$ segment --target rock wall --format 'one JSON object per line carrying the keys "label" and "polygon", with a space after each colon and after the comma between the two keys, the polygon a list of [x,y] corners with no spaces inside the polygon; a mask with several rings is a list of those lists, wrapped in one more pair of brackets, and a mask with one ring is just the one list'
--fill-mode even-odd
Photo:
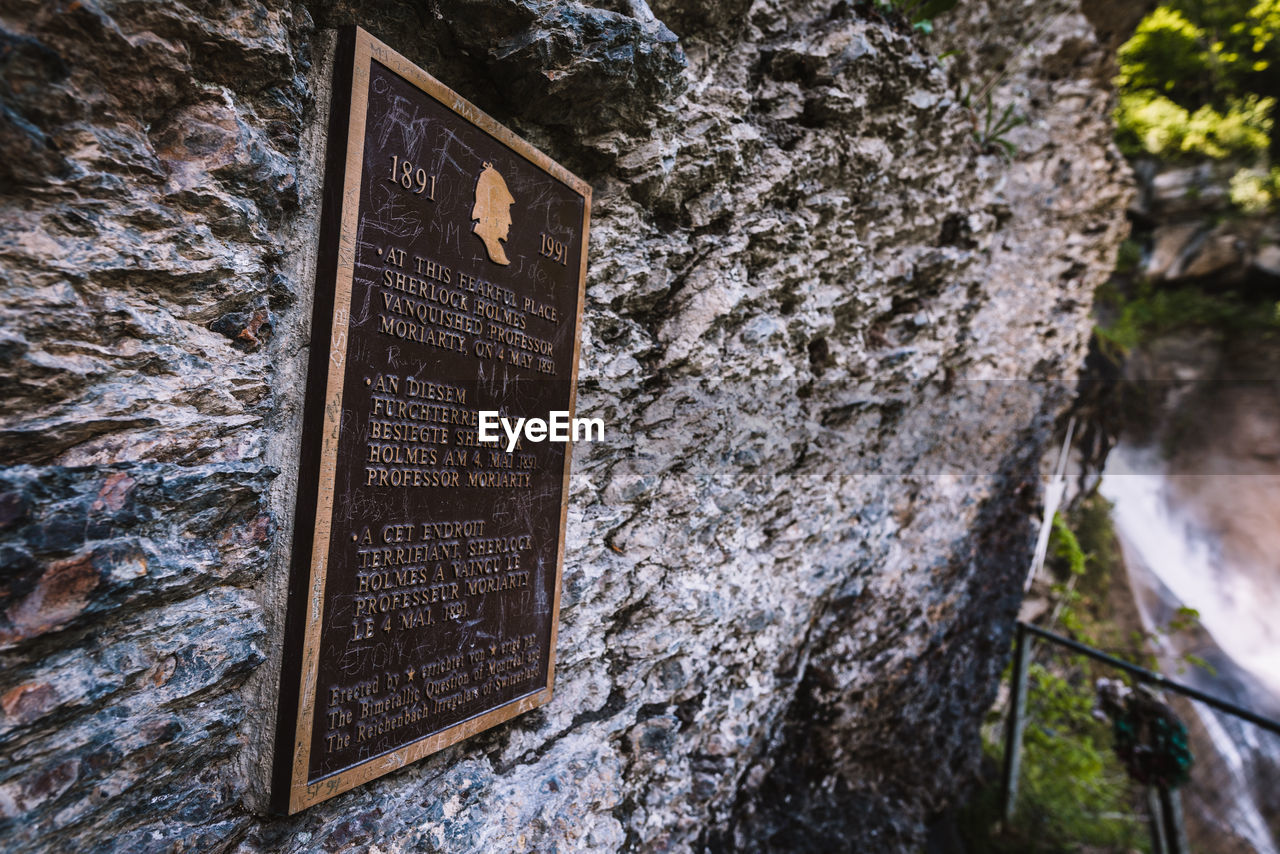
{"label": "rock wall", "polygon": [[[232,851],[907,850],[974,764],[978,721],[1003,663],[1037,503],[1039,460],[1084,354],[1092,289],[1105,278],[1123,229],[1128,171],[1110,146],[1107,44],[1074,4],[977,0],[940,19],[929,39],[875,4],[794,0],[577,4],[542,0],[177,4],[6,0],[0,10],[2,363],[0,433],[0,835],[6,850]],[[262,814],[276,688],[334,28],[353,21],[365,27],[594,184],[595,200],[578,409],[611,425],[608,441],[575,448],[555,698],[549,706],[287,820]]]}

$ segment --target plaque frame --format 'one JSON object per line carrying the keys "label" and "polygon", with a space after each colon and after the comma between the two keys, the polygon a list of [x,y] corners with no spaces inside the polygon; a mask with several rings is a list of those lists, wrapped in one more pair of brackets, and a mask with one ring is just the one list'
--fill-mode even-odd
{"label": "plaque frame", "polygon": [[575,413],[589,238],[592,187],[364,29],[350,25],[341,29],[336,48],[324,176],[322,210],[300,461],[271,786],[271,811],[290,815],[394,771],[551,701],[553,693],[564,556],[572,445],[565,444],[545,686],[540,689],[404,745],[311,782],[307,781],[318,687],[320,636],[324,617],[326,564],[331,537],[338,436],[341,424],[350,301],[355,268],[366,123],[372,62],[376,61],[583,197],[582,242],[568,401],[570,419]]}

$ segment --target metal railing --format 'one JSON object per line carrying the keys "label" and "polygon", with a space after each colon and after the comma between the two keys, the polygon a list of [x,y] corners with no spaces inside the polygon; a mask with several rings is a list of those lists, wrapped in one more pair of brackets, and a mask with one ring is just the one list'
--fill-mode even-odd
{"label": "metal railing", "polygon": [[[1017,624],[1008,711],[1005,719],[1001,785],[1002,813],[1006,833],[1027,841],[1028,850],[1062,850],[1054,847],[1073,841],[1093,851],[1146,851],[1161,854],[1280,854],[1280,722],[1086,645],[1026,623]],[[1178,730],[1189,765],[1176,782],[1134,779],[1132,769],[1116,752],[1117,726],[1093,701],[1098,679],[1123,674],[1125,682],[1155,690],[1141,693],[1182,725]]]}

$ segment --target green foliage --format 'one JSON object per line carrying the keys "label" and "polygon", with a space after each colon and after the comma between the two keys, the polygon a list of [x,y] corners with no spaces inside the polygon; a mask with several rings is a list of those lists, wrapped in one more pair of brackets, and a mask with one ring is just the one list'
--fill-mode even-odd
{"label": "green foliage", "polygon": [[[1110,591],[1112,579],[1123,572],[1123,558],[1112,515],[1113,505],[1095,490],[1073,507],[1070,516],[1070,523],[1088,560],[1088,571],[1078,584],[1080,592],[1092,606],[1093,615],[1104,624],[1110,624],[1110,615],[1103,610],[1104,602]],[[1095,635],[1091,639],[1102,646],[1102,638]],[[1110,649],[1116,644],[1106,644]]]}
{"label": "green foliage", "polygon": [[1242,168],[1231,177],[1229,188],[1231,202],[1246,214],[1260,214],[1280,208],[1280,166],[1273,166],[1268,170]]}
{"label": "green foliage", "polygon": [[1209,94],[1207,87],[1215,69],[1213,57],[1205,42],[1206,33],[1190,21],[1178,10],[1161,5],[1141,21],[1131,39],[1121,46],[1118,55],[1121,72],[1116,82],[1123,92],[1135,92],[1145,90],[1172,94],[1178,98],[1203,97]]}
{"label": "green foliage", "polygon": [[[959,827],[969,851],[999,854],[1076,854],[1080,852],[1149,852],[1150,844],[1143,787],[1132,782],[1115,752],[1112,721],[1094,716],[1098,678],[1129,679],[1103,663],[1044,644],[1036,644],[1027,674],[1027,701],[1018,802],[1012,822],[1003,827],[1000,783],[991,771],[959,816]],[[1137,620],[1136,611],[1121,617],[1124,605],[1109,595],[1124,567],[1110,502],[1095,491],[1053,518],[1051,545],[1059,573],[1073,583],[1054,587],[1062,606],[1059,625],[1082,641],[1152,670],[1157,663],[1148,650],[1151,638],[1140,630],[1126,636],[1125,620]],[[1004,746],[1002,720],[1008,709],[992,711],[983,735],[987,769],[1002,765]],[[1159,633],[1163,634],[1195,628],[1199,616],[1192,608],[1182,608]]]}
{"label": "green foliage", "polygon": [[1200,156],[1213,158],[1240,157],[1257,161],[1268,149],[1274,128],[1275,99],[1267,95],[1280,89],[1280,0],[1169,0],[1150,13],[1119,51],[1120,73],[1116,80],[1122,94],[1116,113],[1119,144],[1128,155],[1147,153],[1163,157]]}
{"label": "green foliage", "polygon": [[1115,264],[1115,273],[1124,275],[1136,271],[1141,263],[1143,255],[1142,244],[1135,240],[1126,237],[1121,244],[1117,252],[1117,258]]}
{"label": "green foliage", "polygon": [[[1170,646],[1170,638],[1175,634],[1198,630],[1200,626],[1200,615],[1198,610],[1182,605],[1163,626],[1157,626],[1154,631],[1134,631],[1131,642],[1136,648],[1153,649]],[[1183,675],[1189,667],[1197,668],[1212,676],[1217,676],[1217,670],[1211,663],[1202,657],[1185,651],[1176,660],[1176,672]],[[1138,656],[1129,658],[1132,662],[1149,670],[1157,671],[1161,670],[1160,662],[1156,655],[1148,652]]]}
{"label": "green foliage", "polygon": [[1245,19],[1256,0],[1168,0],[1164,5],[1192,19],[1216,39],[1219,35]]}
{"label": "green foliage", "polygon": [[[999,785],[990,785],[978,793],[961,818],[961,831],[970,850],[1002,854],[1054,854],[1078,851],[1087,846],[1110,851],[1148,851],[1149,839],[1143,815],[1133,802],[1134,790],[1111,747],[1111,726],[1092,717],[1094,702],[1091,671],[1078,660],[1072,660],[1069,674],[1058,674],[1035,662],[1028,668],[1027,723],[1024,735],[1021,783],[1016,811],[1011,826],[998,831]],[[987,741],[985,752],[995,766],[1002,762],[1003,742]]]}
{"label": "green foliage", "polygon": [[1208,104],[1191,112],[1161,94],[1148,90],[1122,94],[1115,116],[1118,144],[1127,155],[1134,156],[1144,152],[1170,159],[1190,155],[1221,159],[1234,156],[1256,156],[1267,149],[1273,128],[1274,98],[1249,97],[1231,100],[1223,113]]}
{"label": "green foliage", "polygon": [[1121,849],[1146,843],[1146,827],[1130,804],[1131,788],[1127,775],[1111,749],[1111,726],[1091,716],[1095,700],[1092,682],[1084,671],[1065,678],[1037,664],[1028,670],[1028,724],[1024,738],[1024,784],[1014,823],[1024,831],[1028,851],[1078,850],[1079,845]]}
{"label": "green foliage", "polygon": [[951,10],[958,4],[959,0],[874,0],[882,9],[898,11],[913,27],[927,34],[933,31],[933,20],[942,14]]}
{"label": "green foliage", "polygon": [[1070,585],[1055,584],[1050,588],[1054,601],[1058,603],[1057,625],[1069,634],[1078,637],[1087,633],[1086,625],[1082,617],[1084,598],[1080,592]]}
{"label": "green foliage", "polygon": [[990,91],[982,98],[982,107],[976,107],[973,103],[972,92],[963,92],[960,98],[961,106],[967,109],[971,115],[973,126],[972,136],[980,151],[987,153],[1001,152],[1011,158],[1017,151],[1017,147],[1006,138],[1005,134],[1017,127],[1028,122],[1025,116],[1017,115],[1013,104],[1009,104],[1001,111],[997,112]]}
{"label": "green foliage", "polygon": [[1200,656],[1189,653],[1185,653],[1182,657],[1187,664],[1202,670],[1210,676],[1217,676],[1219,671],[1209,662]]}
{"label": "green foliage", "polygon": [[[1123,572],[1123,560],[1112,517],[1112,504],[1095,491],[1076,504],[1068,517],[1055,513],[1050,543],[1051,552],[1075,580],[1074,584],[1053,584],[1052,592],[1059,609],[1058,626],[1081,641],[1148,669],[1159,670],[1159,661],[1149,650],[1168,646],[1168,639],[1177,634],[1200,629],[1200,614],[1194,607],[1180,606],[1165,624],[1152,631],[1135,631],[1127,639],[1119,632],[1107,598],[1114,573]],[[1193,654],[1183,654],[1178,662],[1179,672],[1185,671],[1187,664],[1214,673],[1213,665]]]}
{"label": "green foliage", "polygon": [[1077,576],[1085,574],[1087,559],[1076,536],[1070,529],[1061,513],[1055,512],[1052,522],[1052,531],[1050,539],[1050,549],[1054,555],[1065,560],[1070,573]]}
{"label": "green foliage", "polygon": [[1141,656],[1142,641],[1131,645],[1122,632],[1117,630],[1111,608],[1112,579],[1123,572],[1123,561],[1111,514],[1112,505],[1095,490],[1074,504],[1068,514],[1055,514],[1050,542],[1051,553],[1054,557],[1051,567],[1059,578],[1067,579],[1069,583],[1054,585],[1052,589],[1057,615],[1057,627],[1082,641],[1132,661]]}
{"label": "green foliage", "polygon": [[1179,5],[1186,8],[1208,33],[1211,51],[1221,67],[1220,86],[1257,92],[1274,91],[1278,80],[1277,73],[1280,69],[1280,0],[1198,0],[1179,0]]}
{"label": "green foliage", "polygon": [[1099,291],[1099,299],[1114,317],[1110,322],[1094,327],[1101,352],[1119,364],[1135,349],[1156,338],[1177,330],[1204,329],[1226,336],[1244,333],[1269,333],[1280,330],[1280,315],[1274,300],[1242,297],[1234,293],[1210,293],[1194,285],[1158,288],[1148,282],[1140,282],[1130,294],[1121,293],[1113,288]]}
{"label": "green foliage", "polygon": [[1277,42],[1280,35],[1280,0],[1260,0],[1250,11],[1243,32],[1251,41],[1251,51],[1257,57],[1250,66],[1251,71],[1262,72],[1268,70],[1279,46]]}
{"label": "green foliage", "polygon": [[1185,606],[1180,606],[1175,613],[1175,614],[1165,626],[1165,633],[1179,632],[1199,626],[1200,616],[1198,610]]}

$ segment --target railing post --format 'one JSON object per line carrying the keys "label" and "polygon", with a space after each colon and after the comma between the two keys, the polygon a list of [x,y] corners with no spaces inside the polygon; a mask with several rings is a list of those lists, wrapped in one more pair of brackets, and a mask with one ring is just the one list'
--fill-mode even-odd
{"label": "railing post", "polygon": [[1188,854],[1189,849],[1179,794],[1176,790],[1161,786],[1158,791],[1164,825],[1164,831],[1167,851],[1171,854]]}
{"label": "railing post", "polygon": [[1022,739],[1025,723],[1027,684],[1027,675],[1032,639],[1019,621],[1015,630],[1015,644],[1009,713],[1006,720],[1006,737],[1002,778],[1002,787],[1004,811],[1004,824],[1007,830],[1012,821],[1015,811],[1020,770]]}
{"label": "railing post", "polygon": [[1166,826],[1164,818],[1164,806],[1154,786],[1147,786],[1147,798],[1152,846],[1152,854],[1170,854],[1166,836]]}

